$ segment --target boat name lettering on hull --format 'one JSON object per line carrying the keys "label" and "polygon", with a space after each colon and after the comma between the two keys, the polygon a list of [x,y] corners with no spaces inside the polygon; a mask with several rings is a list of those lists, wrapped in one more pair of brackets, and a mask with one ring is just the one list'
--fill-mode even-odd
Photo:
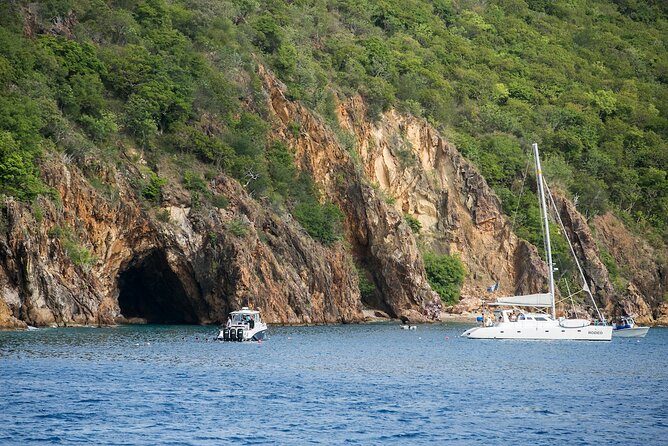
{"label": "boat name lettering on hull", "polygon": [[588,331],[588,334],[596,334],[601,335],[604,333],[601,331]]}

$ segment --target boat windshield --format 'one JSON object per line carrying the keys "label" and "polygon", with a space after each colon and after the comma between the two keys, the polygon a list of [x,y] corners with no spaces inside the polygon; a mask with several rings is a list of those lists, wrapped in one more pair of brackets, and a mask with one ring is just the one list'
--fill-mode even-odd
{"label": "boat windshield", "polygon": [[234,314],[232,320],[233,323],[237,324],[241,324],[250,322],[251,320],[255,320],[255,315],[249,314]]}

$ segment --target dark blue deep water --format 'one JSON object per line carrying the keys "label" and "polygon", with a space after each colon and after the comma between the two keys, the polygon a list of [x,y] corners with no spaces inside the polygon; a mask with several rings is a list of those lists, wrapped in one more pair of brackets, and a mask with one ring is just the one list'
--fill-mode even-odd
{"label": "dark blue deep water", "polygon": [[610,343],[511,341],[474,341],[457,337],[468,325],[458,324],[419,326],[417,331],[403,331],[393,324],[310,327],[271,327],[271,338],[260,344],[207,342],[215,333],[215,327],[181,326],[126,326],[114,328],[46,329],[28,332],[0,332],[0,444],[138,444],[209,445],[232,444],[292,445],[311,444],[435,444],[490,445],[501,444],[553,445],[624,444],[668,444],[668,329],[653,328],[645,339],[614,339]]}

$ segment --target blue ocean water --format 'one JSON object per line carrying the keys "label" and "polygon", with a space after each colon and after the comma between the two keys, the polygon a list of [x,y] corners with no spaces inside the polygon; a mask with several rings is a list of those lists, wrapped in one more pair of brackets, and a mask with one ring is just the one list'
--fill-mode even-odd
{"label": "blue ocean water", "polygon": [[645,339],[615,339],[611,342],[474,341],[457,337],[468,327],[464,324],[418,326],[416,331],[400,330],[396,324],[375,324],[308,327],[270,327],[270,339],[261,343],[212,343],[215,327],[185,326],[124,326],[113,328],[44,329],[26,332],[0,332],[0,444],[214,445],[389,444],[477,444],[580,445],[614,443],[664,445],[668,438],[668,329],[652,328]]}

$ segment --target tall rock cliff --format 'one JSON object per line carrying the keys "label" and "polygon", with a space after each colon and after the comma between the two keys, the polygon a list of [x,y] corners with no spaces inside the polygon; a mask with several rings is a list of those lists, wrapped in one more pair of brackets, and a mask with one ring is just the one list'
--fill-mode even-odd
{"label": "tall rock cliff", "polygon": [[642,323],[652,323],[668,325],[668,262],[667,253],[660,242],[653,245],[630,232],[618,218],[609,213],[594,218],[591,223],[594,237],[598,244],[606,250],[611,257],[619,276],[615,282],[615,294],[612,299],[611,315],[633,314],[639,315],[638,321]]}
{"label": "tall rock cliff", "polygon": [[[324,122],[299,103],[288,100],[284,93],[285,88],[269,73],[261,68],[260,72],[269,95],[269,106],[277,118],[274,122],[273,132],[276,136],[289,142],[295,152],[295,156],[300,168],[309,172],[329,199],[337,203],[345,215],[346,237],[351,244],[354,256],[369,271],[378,290],[377,299],[366,304],[378,305],[393,316],[404,316],[415,321],[433,319],[439,315],[441,307],[440,298],[431,289],[426,279],[422,258],[411,230],[405,222],[402,215],[386,203],[369,183],[349,152],[338,143],[334,135]],[[298,124],[299,133],[295,134],[289,127]]]}
{"label": "tall rock cliff", "polygon": [[[260,68],[272,129],[272,137],[283,140],[292,148],[298,168],[312,175],[326,200],[336,203],[344,213],[345,241],[325,246],[313,240],[287,213],[249,195],[239,183],[221,174],[207,181],[207,190],[230,201],[224,208],[196,205],[187,190],[174,181],[164,188],[160,203],[149,203],[136,192],[148,169],[131,156],[114,166],[92,159],[73,160],[53,153],[43,160],[42,176],[56,198],[41,197],[31,205],[4,197],[0,217],[0,327],[20,328],[29,325],[111,324],[121,322],[217,323],[223,320],[227,312],[248,304],[260,308],[269,323],[321,323],[362,321],[365,307],[418,321],[437,319],[443,305],[427,283],[420,248],[459,256],[468,270],[461,303],[446,310],[457,313],[477,310],[485,297],[542,291],[546,286],[547,268],[534,246],[515,236],[498,199],[475,168],[428,123],[391,110],[375,121],[367,119],[364,103],[357,97],[338,105],[339,126],[354,136],[355,150],[344,147],[322,119],[297,102],[287,99],[282,85],[267,70]],[[609,314],[635,313],[648,322],[668,322],[667,275],[662,251],[633,236],[611,215],[596,217],[590,225],[567,199],[557,198],[559,210],[587,274],[588,283]],[[605,247],[629,280],[613,283],[599,247]],[[356,264],[369,276],[377,289],[374,295],[361,299]],[[177,168],[167,159],[152,167],[165,177]],[[405,222],[405,214],[417,219],[423,227],[417,237]],[[486,293],[486,287],[497,281],[502,285],[495,294]]]}
{"label": "tall rock cliff", "polygon": [[[546,286],[547,268],[535,247],[516,237],[509,222],[502,213],[500,202],[483,178],[471,164],[429,124],[422,120],[393,111],[387,112],[375,123],[367,119],[364,104],[358,97],[338,107],[342,125],[355,135],[359,154],[368,177],[391,198],[397,212],[415,217],[421,224],[422,242],[429,248],[441,253],[459,256],[469,271],[462,292],[462,303],[451,311],[477,310],[483,298],[489,299],[495,296],[539,292]],[[499,291],[493,295],[486,292],[486,287],[500,281]]]}
{"label": "tall rock cliff", "polygon": [[[645,324],[665,324],[668,320],[668,304],[666,300],[668,289],[668,280],[666,276],[666,259],[662,257],[660,248],[651,247],[645,240],[632,234],[616,217],[609,213],[594,218],[589,223],[570,200],[557,193],[554,197],[557,210],[566,230],[566,234],[581,265],[588,286],[603,308],[608,316],[636,315],[637,322]],[[585,302],[585,309],[592,313],[589,303]],[[608,268],[612,268],[612,275]]]}
{"label": "tall rock cliff", "polygon": [[[416,218],[422,225],[420,238],[425,247],[439,252],[458,255],[469,271],[464,284],[461,303],[447,310],[453,312],[478,311],[483,299],[488,300],[496,296],[546,291],[547,285],[547,265],[541,259],[535,246],[516,237],[508,220],[502,213],[500,202],[483,178],[469,162],[431,126],[423,120],[391,110],[374,122],[367,119],[363,101],[358,97],[341,104],[338,110],[341,125],[355,135],[358,153],[368,178],[393,201],[396,210]],[[556,205],[583,270],[588,285],[598,303],[610,317],[626,314],[636,314],[640,323],[666,323],[668,319],[668,295],[665,254],[660,247],[654,248],[640,238],[631,234],[620,221],[610,214],[588,221],[566,197],[555,194]],[[613,257],[627,279],[618,281],[615,287],[603,259],[605,255],[598,246],[603,246]],[[590,302],[584,300],[581,309],[595,316],[595,311]],[[499,289],[494,295],[487,292],[486,287],[498,281]]]}

